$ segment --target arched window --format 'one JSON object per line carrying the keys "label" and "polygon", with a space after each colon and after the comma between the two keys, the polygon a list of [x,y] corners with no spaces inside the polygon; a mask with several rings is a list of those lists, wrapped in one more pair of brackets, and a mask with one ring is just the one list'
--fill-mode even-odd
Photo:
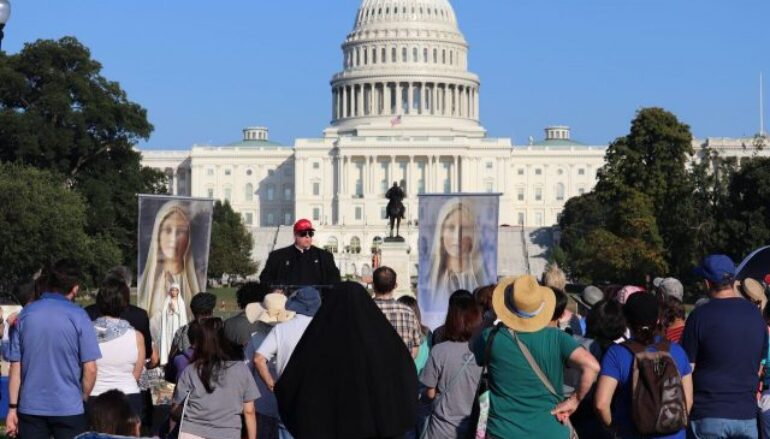
{"label": "arched window", "polygon": [[332,253],[338,253],[338,242],[337,238],[332,236],[328,238],[325,248],[328,251]]}
{"label": "arched window", "polygon": [[244,195],[245,201],[253,201],[254,189],[252,184],[250,183],[246,183],[244,191],[245,189]]}
{"label": "arched window", "polygon": [[562,183],[558,183],[556,186],[555,190],[556,198],[557,201],[563,201],[565,198],[565,185]]}
{"label": "arched window", "polygon": [[354,236],[350,241],[350,253],[355,254],[360,254],[361,252],[361,242],[360,238]]}
{"label": "arched window", "polygon": [[379,236],[373,237],[372,248],[375,251],[379,251],[380,248],[383,242],[383,238]]}

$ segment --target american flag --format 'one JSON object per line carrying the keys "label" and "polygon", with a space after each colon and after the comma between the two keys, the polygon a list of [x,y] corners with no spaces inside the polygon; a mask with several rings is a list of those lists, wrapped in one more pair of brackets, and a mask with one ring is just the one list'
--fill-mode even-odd
{"label": "american flag", "polygon": [[397,125],[401,124],[402,120],[402,115],[399,115],[397,116],[391,120],[391,127],[395,127]]}

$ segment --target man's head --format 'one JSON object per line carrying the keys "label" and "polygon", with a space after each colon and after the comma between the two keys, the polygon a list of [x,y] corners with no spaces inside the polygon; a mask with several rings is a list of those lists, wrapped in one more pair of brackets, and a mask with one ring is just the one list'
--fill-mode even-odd
{"label": "man's head", "polygon": [[373,287],[375,295],[384,295],[391,294],[396,289],[397,283],[397,277],[395,272],[392,268],[385,266],[381,266],[374,271],[373,276]]}
{"label": "man's head", "polygon": [[199,320],[213,316],[213,311],[216,305],[216,295],[206,292],[200,292],[192,297],[190,304],[190,308],[195,319]]}
{"label": "man's head", "polygon": [[49,268],[45,276],[45,283],[47,291],[61,294],[67,296],[74,297],[77,293],[83,277],[82,271],[79,265],[72,260],[64,259],[57,262]]}
{"label": "man's head", "polygon": [[16,285],[13,291],[14,296],[20,305],[25,306],[35,300],[36,298],[35,280],[29,280],[29,281],[22,283]]}
{"label": "man's head", "polygon": [[393,185],[393,187],[398,187],[398,182],[394,182]]}
{"label": "man's head", "polygon": [[736,267],[732,259],[725,255],[717,255],[706,256],[695,270],[695,274],[705,279],[710,293],[712,294],[727,290],[733,290]]}
{"label": "man's head", "polygon": [[315,230],[310,220],[306,219],[299,219],[295,224],[293,229],[294,233],[295,246],[304,250],[308,249],[312,246],[314,234]]}
{"label": "man's head", "polygon": [[255,282],[248,282],[237,289],[236,296],[237,303],[240,309],[245,309],[247,305],[263,301],[266,295],[270,293],[271,288],[265,285]]}
{"label": "man's head", "polygon": [[122,278],[130,289],[133,279],[133,275],[129,267],[123,266],[114,266],[107,272],[107,276],[114,276]]}
{"label": "man's head", "polygon": [[672,297],[680,301],[683,301],[683,297],[684,291],[682,283],[675,278],[669,277],[667,278],[657,278],[653,280],[653,284],[660,295],[664,298]]}

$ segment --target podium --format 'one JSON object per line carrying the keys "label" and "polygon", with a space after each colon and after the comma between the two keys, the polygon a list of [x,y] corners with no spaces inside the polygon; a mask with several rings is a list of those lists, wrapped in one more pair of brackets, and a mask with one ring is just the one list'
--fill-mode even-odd
{"label": "podium", "polygon": [[409,255],[409,246],[403,238],[397,237],[395,238],[386,238],[380,248],[380,262],[381,266],[387,266],[394,270],[397,276],[397,287],[393,294],[395,298],[405,295],[415,296],[411,288],[411,267]]}

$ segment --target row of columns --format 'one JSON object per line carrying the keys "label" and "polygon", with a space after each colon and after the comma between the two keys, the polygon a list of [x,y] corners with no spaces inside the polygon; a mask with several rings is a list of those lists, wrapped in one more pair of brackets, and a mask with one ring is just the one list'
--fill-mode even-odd
{"label": "row of columns", "polygon": [[459,84],[420,82],[386,82],[384,83],[367,83],[344,85],[333,88],[333,99],[332,116],[334,120],[356,117],[377,116],[418,115],[434,115],[439,116],[478,119],[479,104],[478,87]]}
{"label": "row of columns", "polygon": [[[366,156],[345,155],[336,157],[337,165],[337,185],[340,195],[347,196],[357,195],[356,184],[360,180],[362,187],[362,195],[375,195],[379,197],[383,196],[382,190],[379,186],[384,179],[388,188],[397,180],[401,185],[401,180],[405,180],[406,186],[405,190],[408,197],[415,197],[418,192],[420,179],[424,181],[424,193],[438,193],[445,192],[445,183],[447,176],[450,184],[447,189],[451,192],[458,192],[463,190],[460,177],[461,156],[456,155],[448,156],[409,156],[405,158],[401,156]],[[404,175],[395,173],[397,168],[402,163],[406,164]],[[387,174],[383,176],[380,171],[382,163],[387,163]]]}

